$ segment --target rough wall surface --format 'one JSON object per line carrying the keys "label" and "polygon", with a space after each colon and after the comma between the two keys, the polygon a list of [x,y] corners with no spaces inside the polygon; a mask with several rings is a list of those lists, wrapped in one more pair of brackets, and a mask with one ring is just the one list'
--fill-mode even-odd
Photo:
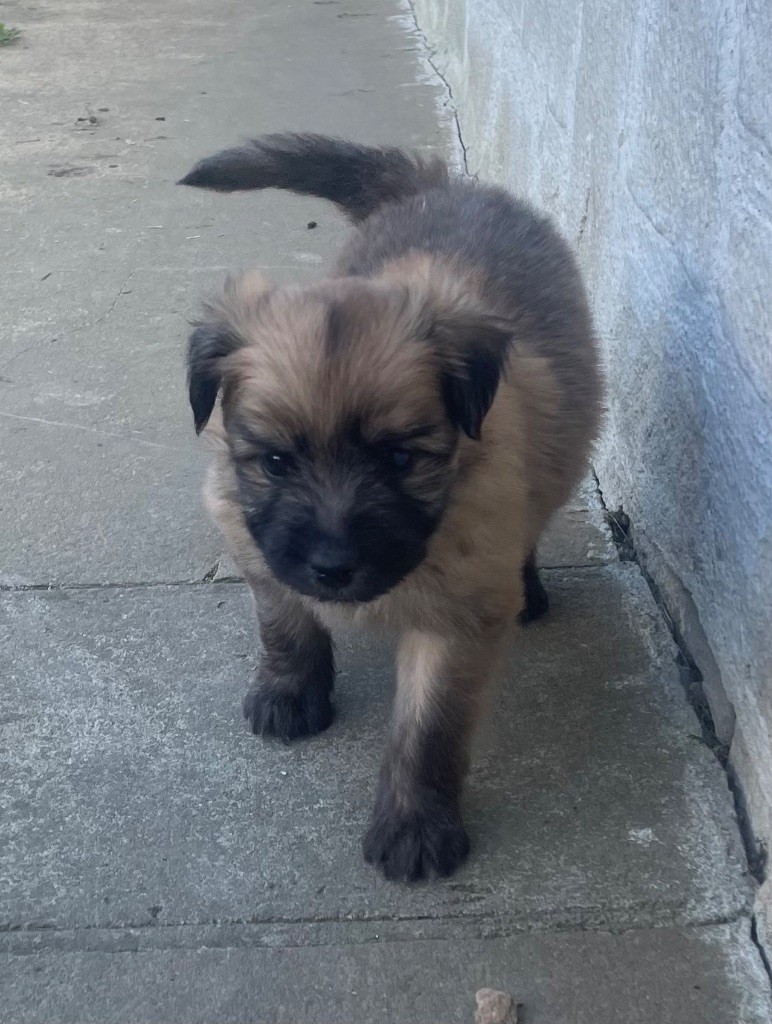
{"label": "rough wall surface", "polygon": [[768,844],[772,835],[772,442],[771,384],[772,120],[770,109],[772,6],[765,0],[583,0],[416,0],[415,15],[454,98],[469,172],[504,182],[552,213],[578,251],[589,285],[609,371],[608,421],[595,464],[608,508],[623,506],[634,525],[636,543],[701,667],[719,735],[730,747],[757,835]]}

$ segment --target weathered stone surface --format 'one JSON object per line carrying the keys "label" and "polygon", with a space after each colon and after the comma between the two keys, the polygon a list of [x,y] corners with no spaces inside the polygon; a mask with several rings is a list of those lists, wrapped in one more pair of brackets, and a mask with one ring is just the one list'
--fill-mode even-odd
{"label": "weathered stone surface", "polygon": [[[287,748],[254,740],[240,718],[240,697],[248,685],[256,655],[249,597],[242,585],[214,584],[11,593],[2,596],[3,766],[6,806],[0,876],[0,919],[13,929],[120,928],[158,924],[302,922],[303,929],[332,920],[410,922],[409,929],[444,920],[471,930],[562,925],[625,927],[720,920],[747,910],[751,899],[724,774],[703,743],[678,682],[673,647],[635,566],[545,573],[554,606],[549,620],[523,632],[506,685],[494,697],[466,799],[474,854],[464,870],[447,882],[408,888],[386,884],[362,863],[359,842],[366,823],[389,709],[392,668],[388,648],[340,639],[337,723],[320,738]],[[8,937],[28,944],[33,937],[23,931]]]}
{"label": "weathered stone surface", "polygon": [[182,364],[186,319],[226,270],[256,263],[284,281],[314,275],[344,232],[341,220],[318,203],[276,195],[224,197],[175,190],[171,183],[198,157],[253,131],[311,128],[362,139],[435,147],[449,141],[445,86],[425,68],[410,15],[387,0],[275,4],[254,0],[138,2],[6,2],[1,17],[23,29],[22,41],[0,58],[5,333],[0,353],[0,587],[0,695],[0,1019],[12,1022],[374,1022],[421,1024],[472,1020],[475,990],[490,984],[524,1000],[526,1021],[560,1024],[759,1023],[769,1019],[768,993],[750,930],[751,896],[724,776],[703,744],[677,681],[671,642],[636,567],[616,565],[592,485],[558,520],[541,553],[554,606],[551,618],[524,633],[483,734],[466,801],[475,854],[463,872],[447,882],[409,888],[387,885],[362,865],[360,847],[389,709],[392,669],[388,650],[361,637],[340,639],[336,725],[317,741],[288,748],[256,742],[243,726],[239,704],[257,656],[249,598],[241,585],[192,582],[229,569],[197,506],[201,464],[185,407]]}
{"label": "weathered stone surface", "polygon": [[394,19],[393,0],[378,0],[362,12],[339,10],[337,4],[282,5],[225,0],[214,5],[180,0],[85,4],[76,0],[43,0],[35,5],[4,3],[2,19],[23,29],[20,43],[2,50],[0,88],[3,128],[0,144],[0,246],[3,256],[4,325],[0,347],[0,445],[5,456],[0,461],[0,584],[139,582],[200,579],[214,566],[222,549],[198,507],[202,464],[186,402],[183,354],[189,324],[206,292],[233,270],[258,265],[279,281],[310,279],[331,257],[347,229],[342,217],[326,204],[275,193],[222,197],[173,185],[199,157],[258,131],[306,128],[420,148],[441,146],[448,137],[447,118],[438,113],[439,88],[422,77],[414,41]]}
{"label": "weathered stone surface", "polygon": [[746,923],[691,929],[661,929],[617,935],[587,932],[521,935],[498,940],[381,942],[373,937],[362,944],[310,946],[276,949],[196,947],[112,954],[75,952],[21,957],[0,964],[4,1014],[18,1024],[260,1024],[469,1024],[473,1020],[476,988],[490,984],[505,988],[523,1003],[522,1021],[536,1024],[768,1024],[772,1010],[762,968],[749,949]]}
{"label": "weathered stone surface", "polygon": [[770,642],[772,559],[769,518],[772,501],[772,319],[770,261],[772,246],[772,179],[770,106],[772,5],[761,0],[744,3],[592,0],[579,4],[556,0],[415,0],[418,19],[453,94],[469,171],[499,180],[551,213],[576,247],[588,281],[608,373],[608,422],[595,464],[608,508],[623,507],[634,523],[636,545],[659,569],[656,578],[706,678],[706,691],[723,740],[735,729],[732,760],[759,836],[772,848],[772,647]]}

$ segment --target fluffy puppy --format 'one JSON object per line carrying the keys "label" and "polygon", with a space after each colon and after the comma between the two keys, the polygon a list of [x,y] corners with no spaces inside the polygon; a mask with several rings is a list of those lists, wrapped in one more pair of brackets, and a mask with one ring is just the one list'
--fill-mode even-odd
{"label": "fluffy puppy", "polygon": [[413,880],[432,872],[449,875],[470,851],[459,807],[469,743],[483,688],[498,663],[513,625],[541,616],[548,604],[533,557],[546,521],[583,475],[600,416],[601,380],[586,297],[572,254],[548,221],[502,190],[451,176],[443,163],[311,135],[271,135],[201,161],[181,183],[221,191],[274,187],[325,198],[337,204],[357,226],[329,277],[309,287],[277,288],[256,273],[230,281],[191,333],[188,357],[189,392],[196,429],[212,435],[213,455],[205,489],[206,502],[254,596],[264,651],[255,684],[243,700],[253,733],[289,740],[323,731],[332,721],[333,655],[329,629],[337,624],[384,627],[398,634],[395,710],[363,854],[390,878]]}

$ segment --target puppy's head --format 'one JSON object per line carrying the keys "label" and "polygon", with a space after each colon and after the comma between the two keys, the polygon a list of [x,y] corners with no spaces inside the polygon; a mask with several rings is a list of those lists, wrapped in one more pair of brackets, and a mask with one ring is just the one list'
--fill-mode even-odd
{"label": "puppy's head", "polygon": [[457,470],[457,448],[462,433],[476,440],[496,390],[510,339],[506,327],[456,295],[445,295],[423,283],[342,278],[304,289],[276,289],[255,274],[228,283],[220,301],[209,306],[189,339],[189,393],[197,432],[204,428],[221,389],[224,427],[248,527],[274,575],[287,586],[322,601],[366,602],[390,590],[421,562],[448,501]]}

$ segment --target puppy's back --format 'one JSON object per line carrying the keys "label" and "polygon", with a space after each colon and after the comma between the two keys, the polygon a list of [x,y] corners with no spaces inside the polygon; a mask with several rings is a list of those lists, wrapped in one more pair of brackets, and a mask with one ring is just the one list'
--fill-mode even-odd
{"label": "puppy's back", "polygon": [[[378,276],[397,264],[428,259],[468,284],[477,293],[473,296],[496,316],[511,324],[513,341],[510,365],[515,373],[518,356],[546,359],[555,388],[539,419],[541,435],[535,425],[532,443],[551,460],[555,475],[567,474],[567,485],[573,486],[574,466],[581,466],[598,431],[601,412],[602,384],[590,313],[581,276],[571,250],[548,219],[502,189],[456,178],[446,184],[383,206],[355,230],[339,259],[336,272],[342,275]],[[540,396],[530,396],[538,404]]]}
{"label": "puppy's back", "polygon": [[405,255],[422,253],[477,275],[481,281],[483,297],[492,308],[526,323],[544,343],[565,336],[580,344],[590,338],[590,320],[582,282],[571,251],[547,218],[539,215],[528,205],[500,189],[457,178],[449,183],[384,205],[358,228],[339,257],[336,270],[342,276],[377,276],[386,264]]}
{"label": "puppy's back", "polygon": [[510,376],[517,372],[517,358],[534,357],[548,365],[549,396],[522,393],[534,409],[532,436],[528,442],[555,481],[559,501],[581,472],[592,439],[598,432],[602,391],[596,348],[582,280],[571,250],[548,219],[502,189],[451,176],[441,159],[428,160],[391,148],[368,147],[317,135],[286,134],[263,136],[239,147],[219,153],[198,163],[181,183],[221,191],[278,188],[325,198],[340,206],[356,226],[335,267],[335,276],[408,278],[412,271],[436,263],[438,276],[453,280],[456,294],[467,288],[470,300],[512,328]]}

